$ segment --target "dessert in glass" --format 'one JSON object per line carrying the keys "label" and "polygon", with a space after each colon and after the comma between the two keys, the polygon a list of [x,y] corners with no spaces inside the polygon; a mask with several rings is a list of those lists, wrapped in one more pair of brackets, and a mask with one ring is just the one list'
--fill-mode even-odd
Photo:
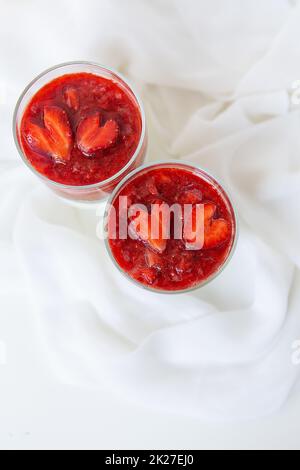
{"label": "dessert in glass", "polygon": [[168,293],[184,293],[203,286],[220,274],[233,255],[237,237],[237,221],[234,209],[229,197],[223,188],[214,178],[204,171],[187,163],[181,163],[177,161],[146,165],[136,170],[125,178],[114,191],[108,202],[105,221],[106,245],[108,252],[116,266],[126,277],[140,286],[155,292]]}
{"label": "dessert in glass", "polygon": [[16,106],[13,127],[16,144],[20,154],[27,166],[58,194],[64,198],[80,202],[98,202],[106,199],[120,181],[129,173],[143,163],[146,154],[147,140],[144,109],[139,98],[125,79],[112,70],[96,64],[85,62],[72,62],[51,68],[39,76],[25,89]]}

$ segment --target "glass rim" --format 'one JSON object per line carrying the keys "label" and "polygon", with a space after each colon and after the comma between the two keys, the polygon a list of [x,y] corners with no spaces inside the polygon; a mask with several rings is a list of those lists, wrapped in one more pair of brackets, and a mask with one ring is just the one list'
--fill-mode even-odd
{"label": "glass rim", "polygon": [[204,174],[222,190],[226,197],[230,206],[234,220],[234,235],[231,247],[225,260],[218,270],[217,270],[204,281],[194,286],[185,289],[173,290],[175,291],[156,288],[142,284],[130,276],[117,262],[112,252],[110,245],[108,236],[105,237],[105,246],[110,258],[121,274],[128,280],[142,289],[153,293],[171,295],[177,294],[175,295],[190,293],[208,285],[222,273],[231,261],[235,253],[239,237],[239,219],[230,194],[225,185],[218,178],[218,180],[205,169],[189,161],[167,160],[148,163],[141,166],[127,175],[117,186],[112,193],[107,201],[104,219],[104,234],[106,231],[106,225],[109,208],[113,205],[114,200],[122,188],[127,184],[129,180],[145,170],[155,169],[157,167],[180,166],[195,171],[195,170]]}
{"label": "glass rim", "polygon": [[[41,179],[59,189],[82,191],[93,189],[100,189],[112,183],[117,180],[128,170],[138,157],[144,144],[146,137],[146,118],[143,104],[139,95],[128,79],[126,78],[119,72],[114,69],[95,62],[87,61],[70,61],[53,66],[43,71],[37,76],[25,87],[18,100],[15,107],[13,117],[13,133],[14,141],[20,156],[28,168]],[[18,113],[22,102],[28,92],[37,82],[48,74],[59,69],[70,66],[77,66],[90,66],[97,67],[102,70],[111,73],[121,80],[131,91],[138,105],[142,122],[142,129],[138,145],[133,155],[128,162],[119,172],[107,179],[90,185],[69,185],[57,182],[48,178],[37,170],[31,165],[23,151],[19,141],[17,119],[18,121]]]}

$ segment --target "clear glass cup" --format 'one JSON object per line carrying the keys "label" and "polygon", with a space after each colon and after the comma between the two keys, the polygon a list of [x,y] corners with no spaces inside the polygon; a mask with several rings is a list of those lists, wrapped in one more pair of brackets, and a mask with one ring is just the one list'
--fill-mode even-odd
{"label": "clear glass cup", "polygon": [[[220,183],[206,171],[187,162],[170,161],[147,164],[142,166],[125,177],[115,189],[111,195],[107,203],[104,220],[104,229],[103,227],[106,248],[109,256],[113,263],[117,268],[125,277],[136,285],[146,290],[157,293],[170,294],[179,294],[191,292],[203,287],[220,275],[230,262],[234,254],[238,238],[238,221],[236,212],[228,193]],[[228,210],[231,216],[233,227],[233,233],[226,259],[212,275],[200,283],[190,288],[172,291],[159,289],[140,283],[129,275],[117,262],[112,252],[109,241],[108,232],[108,225],[110,208],[113,206],[116,199],[123,189],[136,178],[147,173],[149,170],[168,168],[182,169],[200,177],[214,187],[222,197],[226,204]]]}
{"label": "clear glass cup", "polygon": [[[117,185],[126,175],[141,165],[144,161],[146,157],[147,147],[147,135],[145,113],[142,103],[138,95],[128,81],[117,72],[113,70],[97,64],[88,62],[69,62],[51,68],[42,73],[29,84],[23,92],[17,103],[13,120],[13,131],[15,143],[20,155],[24,162],[30,169],[37,176],[50,188],[59,196],[71,201],[75,201],[81,203],[101,202],[106,200]],[[32,98],[41,88],[55,79],[64,75],[76,73],[89,73],[110,79],[115,82],[127,92],[132,98],[140,112],[142,124],[142,129],[139,143],[135,152],[128,163],[117,173],[108,179],[91,185],[78,186],[66,185],[51,180],[36,170],[28,160],[22,146],[21,140],[19,137],[22,118],[25,111]]]}

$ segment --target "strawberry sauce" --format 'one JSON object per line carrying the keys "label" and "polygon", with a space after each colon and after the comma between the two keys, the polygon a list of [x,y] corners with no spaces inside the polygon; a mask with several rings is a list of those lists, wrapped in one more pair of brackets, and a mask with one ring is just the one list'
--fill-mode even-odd
{"label": "strawberry sauce", "polygon": [[[173,167],[151,167],[140,172],[128,181],[113,200],[113,206],[117,212],[116,237],[112,236],[112,212],[108,215],[109,238],[108,242],[110,250],[117,264],[131,278],[141,284],[154,290],[169,291],[181,291],[199,286],[219,271],[226,261],[233,248],[236,230],[236,223],[233,208],[227,196],[219,185],[206,175],[195,169],[190,170],[176,165]],[[153,210],[153,204],[167,203],[171,207],[175,202],[182,207],[186,204],[190,204],[193,209],[200,204],[204,207],[204,243],[201,249],[189,250],[189,241],[183,236],[180,240],[174,238],[174,226],[169,240],[158,239],[152,240],[133,224],[137,239],[123,239],[119,236],[120,220],[119,208],[120,204],[119,196],[128,196],[128,207],[132,204],[143,204],[146,208],[146,213],[141,214],[148,218]],[[133,223],[128,214],[128,226]]]}
{"label": "strawberry sauce", "polygon": [[102,182],[117,174],[132,158],[139,144],[142,128],[141,112],[130,90],[127,90],[112,80],[89,73],[76,73],[62,76],[52,81],[37,92],[27,107],[23,116],[19,133],[19,138],[23,151],[31,165],[40,173],[54,182],[72,186],[84,186]]}

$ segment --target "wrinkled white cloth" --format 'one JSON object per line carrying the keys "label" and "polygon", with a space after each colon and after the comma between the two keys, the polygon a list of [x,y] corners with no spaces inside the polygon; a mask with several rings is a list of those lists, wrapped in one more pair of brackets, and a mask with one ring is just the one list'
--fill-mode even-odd
{"label": "wrinkled white cloth", "polygon": [[[42,3],[36,0],[0,0],[1,21],[0,36],[0,133],[1,139],[0,174],[0,312],[5,315],[1,301],[6,295],[16,296],[25,289],[33,307],[33,318],[47,370],[49,364],[59,380],[75,386],[93,387],[106,386],[123,397],[148,407],[214,420],[255,418],[278,410],[289,396],[299,378],[300,368],[292,360],[293,346],[300,337],[300,221],[300,112],[297,106],[296,80],[300,80],[300,6],[297,1],[279,0],[100,0],[54,0]],[[240,220],[240,238],[234,258],[222,275],[207,287],[186,295],[166,296],[147,292],[130,283],[115,269],[106,253],[104,245],[96,236],[97,216],[94,209],[84,210],[72,207],[55,196],[22,164],[13,143],[11,129],[13,107],[22,89],[39,72],[54,64],[77,59],[92,60],[118,69],[137,85],[144,100],[149,128],[149,160],[183,159],[199,165],[224,181],[237,207]]]}

